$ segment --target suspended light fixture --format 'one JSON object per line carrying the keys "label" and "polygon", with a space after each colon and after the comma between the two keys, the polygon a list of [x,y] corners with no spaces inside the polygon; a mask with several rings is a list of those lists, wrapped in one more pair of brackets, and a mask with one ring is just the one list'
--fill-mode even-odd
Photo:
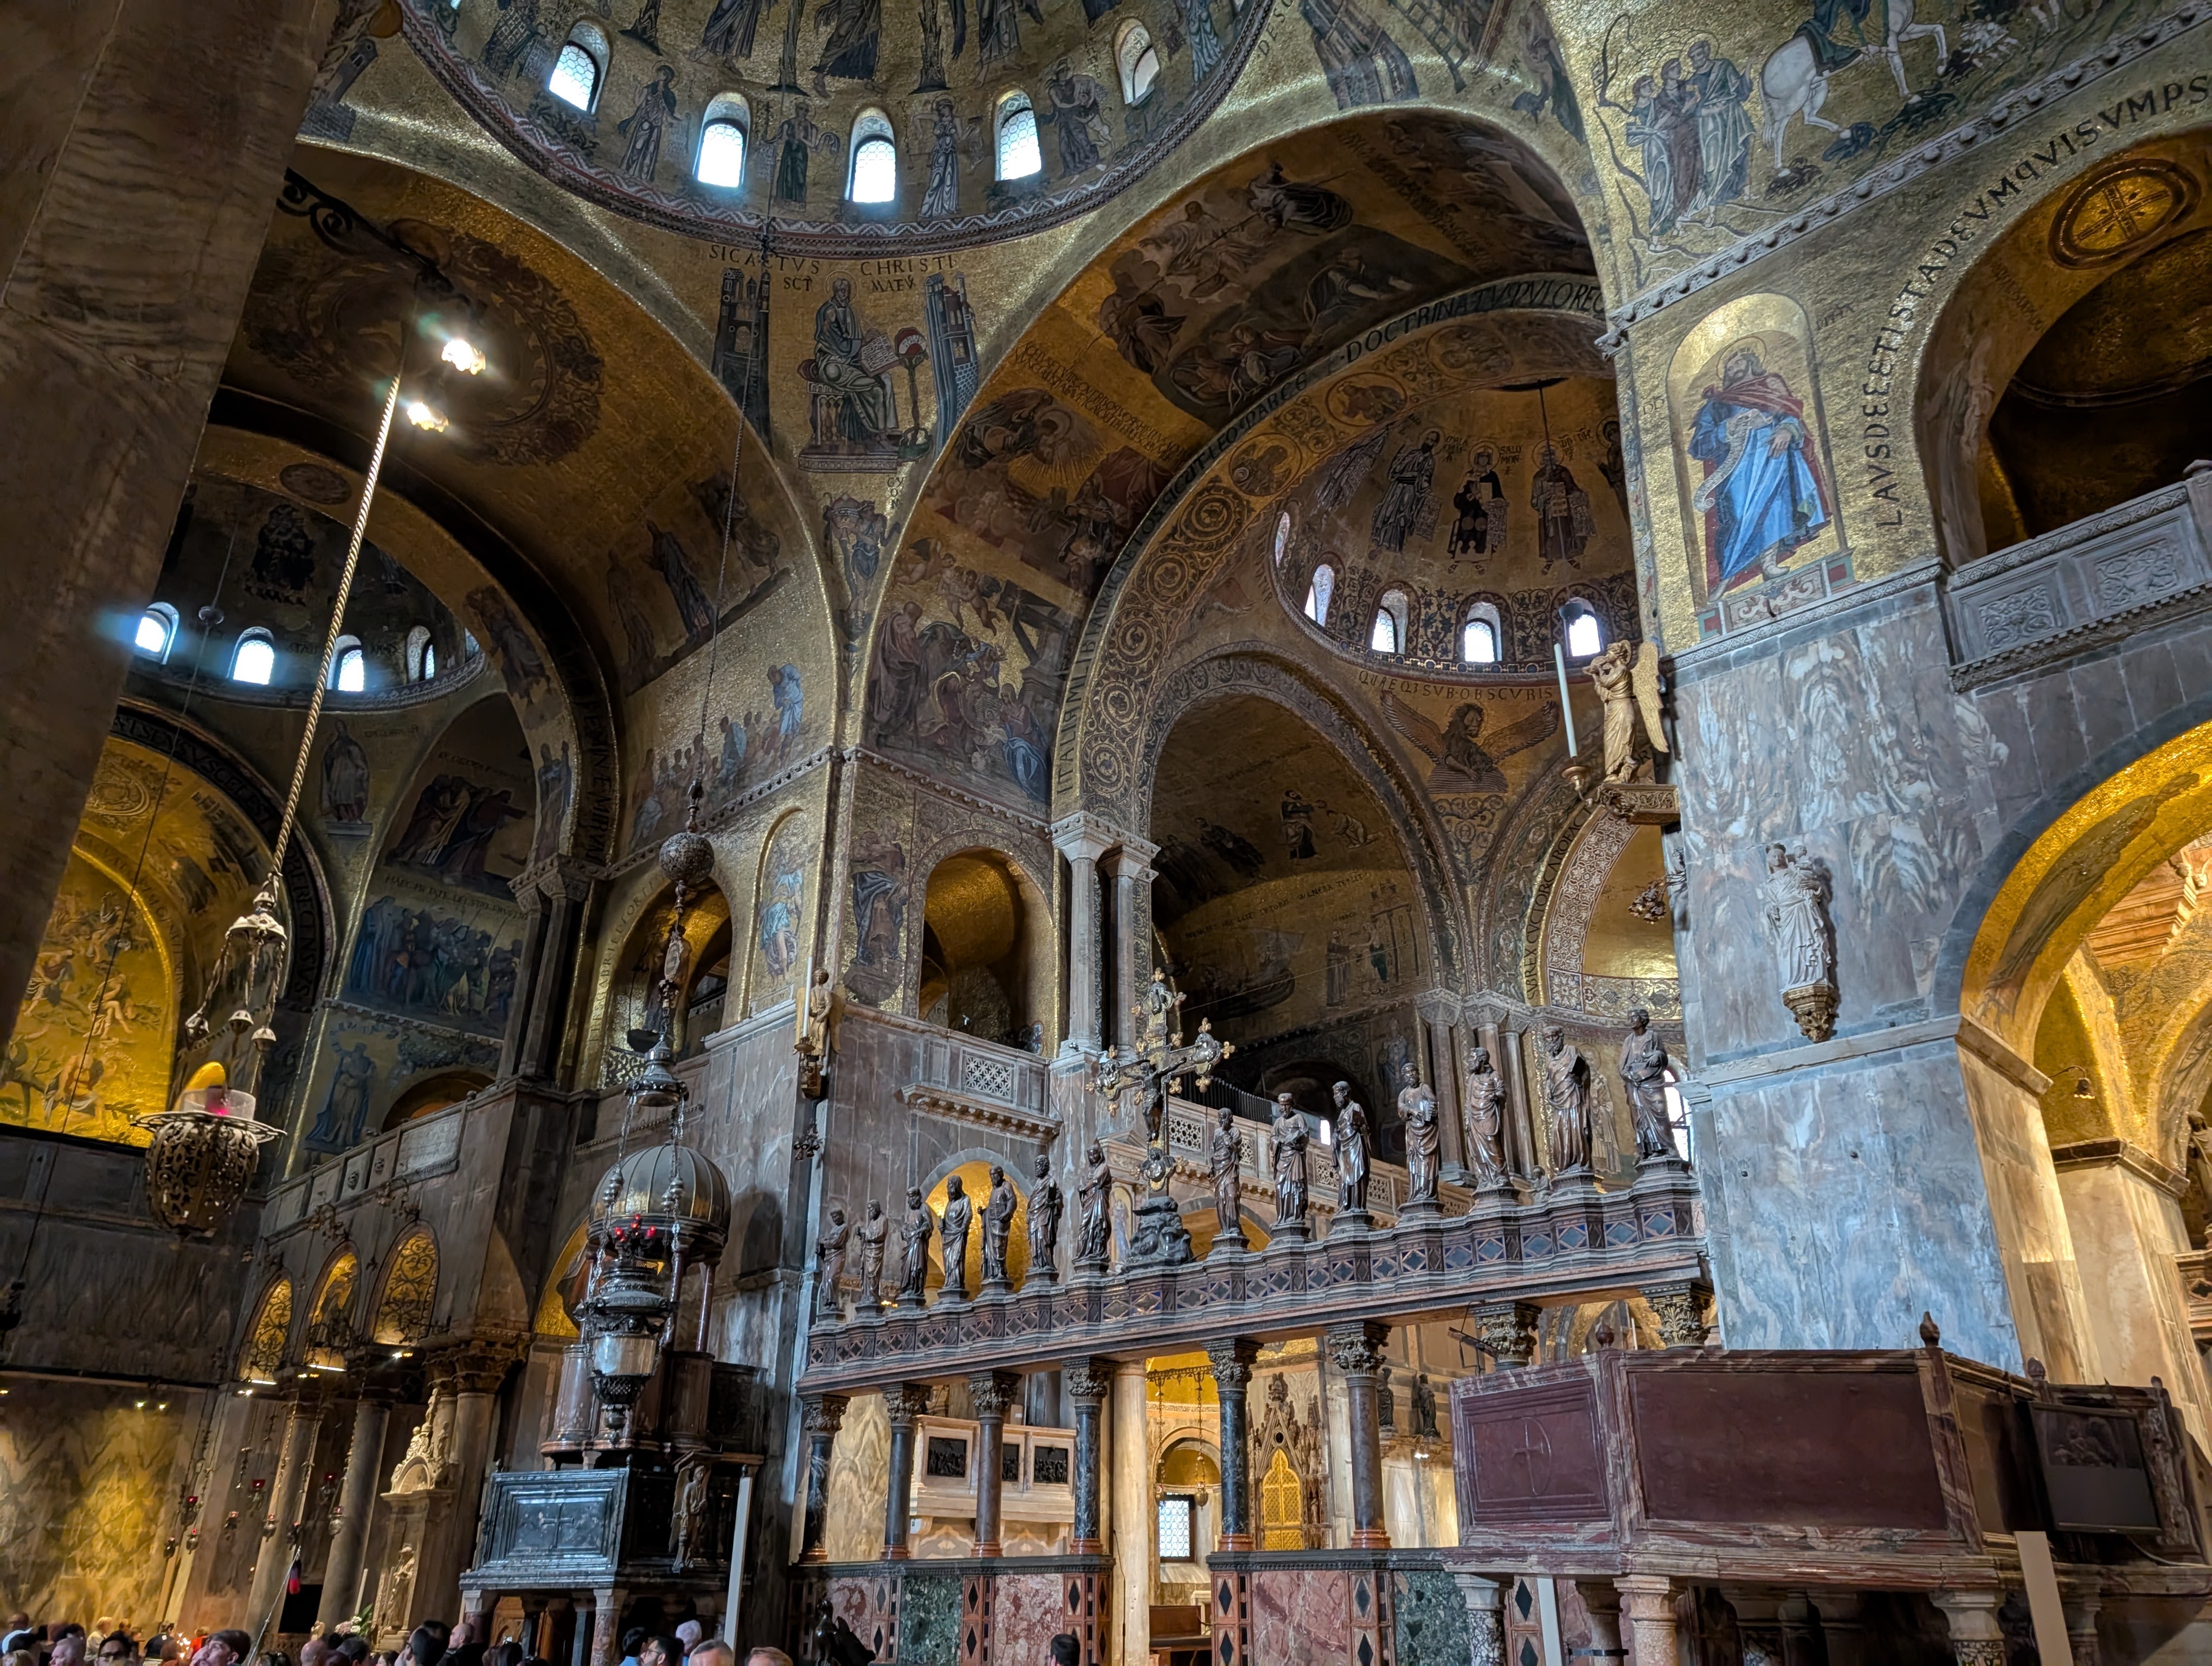
{"label": "suspended light fixture", "polygon": [[[288,171],[278,205],[286,213],[306,218],[325,244],[349,251],[368,242],[383,258],[398,257],[414,268],[413,307],[400,321],[397,356],[331,612],[320,664],[311,686],[307,716],[267,873],[246,912],[230,926],[199,1006],[185,1022],[184,1043],[212,1052],[170,1109],[132,1120],[149,1134],[145,1176],[149,1202],[158,1219],[181,1234],[212,1232],[234,1213],[252,1177],[259,1147],[283,1131],[255,1119],[255,1089],[277,1037],[271,1021],[287,971],[289,936],[281,914],[282,876],[373,505],[397,414],[404,404],[413,426],[430,433],[448,428],[445,385],[450,374],[482,375],[489,362],[470,328],[454,327],[455,318],[474,320],[474,310],[432,259],[377,228],[293,171]],[[431,364],[416,366],[414,344],[434,332],[445,339]],[[233,1008],[218,1030],[208,1015],[228,1003]]]}

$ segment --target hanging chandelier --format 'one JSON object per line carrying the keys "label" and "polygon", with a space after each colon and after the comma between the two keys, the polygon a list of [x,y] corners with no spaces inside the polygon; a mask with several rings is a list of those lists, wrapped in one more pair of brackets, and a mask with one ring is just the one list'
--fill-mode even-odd
{"label": "hanging chandelier", "polygon": [[[443,433],[450,425],[448,395],[457,379],[481,376],[488,368],[474,308],[430,258],[384,232],[289,170],[279,207],[309,221],[320,238],[336,247],[369,242],[384,256],[398,256],[413,269],[412,305],[400,320],[397,356],[331,612],[320,660],[267,874],[245,914],[230,925],[199,1005],[184,1024],[184,1044],[211,1054],[170,1109],[132,1120],[149,1134],[145,1174],[149,1201],[158,1219],[181,1234],[213,1232],[234,1213],[252,1179],[259,1149],[283,1129],[255,1119],[255,1089],[277,1038],[272,1020],[288,967],[289,935],[281,915],[282,876],[370,515],[396,417],[404,408],[412,427],[425,433]],[[233,1009],[218,1027],[209,1016],[226,1005]]]}

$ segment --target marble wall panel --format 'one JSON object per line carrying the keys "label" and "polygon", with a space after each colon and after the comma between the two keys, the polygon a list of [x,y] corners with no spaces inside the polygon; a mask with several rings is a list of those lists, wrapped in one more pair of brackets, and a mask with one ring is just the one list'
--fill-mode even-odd
{"label": "marble wall panel", "polygon": [[1732,1347],[1896,1347],[1914,1346],[1920,1313],[1934,1312],[1954,1351],[2017,1370],[2022,1358],[2005,1270],[1954,1046],[1944,1041],[1915,1049],[1716,1085],[1695,1128],[1708,1208],[1709,1239],[1724,1340]]}
{"label": "marble wall panel", "polygon": [[1253,1659],[1287,1666],[1334,1666],[1347,1658],[1350,1644],[1348,1610],[1350,1575],[1342,1571],[1304,1569],[1262,1569],[1252,1574]]}
{"label": "marble wall panel", "polygon": [[1000,1573],[994,1581],[994,1614],[991,1652],[994,1662],[1012,1663],[1050,1661],[1050,1639],[1073,1626],[1067,1611],[1066,1588],[1069,1582],[1056,1573]]}
{"label": "marble wall panel", "polygon": [[881,1395],[865,1395],[851,1401],[833,1450],[824,1542],[831,1562],[870,1560],[882,1553],[884,1505],[889,1483],[889,1425]]}
{"label": "marble wall panel", "polygon": [[1396,1575],[1393,1614],[1395,1628],[1396,1666],[1458,1666],[1474,1657],[1466,1603],[1449,1572],[1418,1569]]}
{"label": "marble wall panel", "polygon": [[2178,1201],[2132,1169],[2114,1161],[2063,1168],[2056,1176],[2084,1286],[2098,1292],[2087,1314],[2105,1374],[2111,1381],[2145,1384],[2154,1374],[2168,1387],[2185,1420],[2200,1444],[2207,1444],[2212,1415],[2206,1374],[2197,1357],[2173,1256],[2191,1250]]}

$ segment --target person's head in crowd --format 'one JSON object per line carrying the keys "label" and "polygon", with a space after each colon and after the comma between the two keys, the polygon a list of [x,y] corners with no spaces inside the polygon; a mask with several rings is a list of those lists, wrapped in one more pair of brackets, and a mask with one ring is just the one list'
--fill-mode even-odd
{"label": "person's head in crowd", "polygon": [[334,1646],[319,1636],[311,1636],[301,1646],[299,1655],[299,1666],[325,1666],[335,1654]]}
{"label": "person's head in crowd", "polygon": [[795,1666],[790,1656],[779,1649],[763,1645],[756,1645],[747,1657],[746,1666]]}
{"label": "person's head in crowd", "polygon": [[697,1645],[704,1635],[703,1629],[699,1621],[695,1619],[684,1620],[675,1629],[674,1635],[687,1657]]}
{"label": "person's head in crowd", "polygon": [[410,1635],[404,1653],[410,1658],[410,1666],[437,1666],[446,1653],[446,1637],[440,1634],[441,1628],[440,1622],[424,1621],[420,1623]]}
{"label": "person's head in crowd", "polygon": [[137,1658],[138,1651],[129,1636],[118,1628],[103,1636],[97,1651],[97,1659],[109,1666],[112,1666]]}
{"label": "person's head in crowd", "polygon": [[50,1666],[83,1666],[87,1652],[85,1638],[81,1632],[71,1631],[65,1633],[54,1640],[49,1657]]}
{"label": "person's head in crowd", "polygon": [[622,1641],[623,1661],[627,1663],[639,1662],[641,1649],[650,1634],[643,1626],[633,1626],[624,1632]]}
{"label": "person's head in crowd", "polygon": [[1052,1638],[1049,1645],[1052,1658],[1052,1666],[1080,1666],[1080,1646],[1079,1639],[1073,1634],[1060,1633]]}
{"label": "person's head in crowd", "polygon": [[252,1639],[242,1630],[226,1628],[210,1634],[192,1657],[191,1666],[231,1666],[247,1658],[252,1648]]}
{"label": "person's head in crowd", "polygon": [[639,1666],[680,1666],[684,1657],[683,1646],[674,1638],[663,1635],[656,1635],[648,1638],[641,1648],[638,1657]]}
{"label": "person's head in crowd", "polygon": [[334,1645],[334,1652],[356,1666],[368,1658],[372,1651],[368,1639],[357,1634],[350,1634],[338,1639]]}
{"label": "person's head in crowd", "polygon": [[704,1640],[696,1646],[689,1657],[690,1666],[737,1666],[735,1652],[729,1644],[719,1639]]}

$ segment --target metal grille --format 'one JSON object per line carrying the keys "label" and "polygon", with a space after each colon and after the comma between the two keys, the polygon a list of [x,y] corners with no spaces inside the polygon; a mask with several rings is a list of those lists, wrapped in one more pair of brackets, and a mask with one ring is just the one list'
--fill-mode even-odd
{"label": "metal grille", "polygon": [[1013,1067],[1010,1063],[969,1053],[963,1057],[963,1091],[1008,1103],[1013,1102],[1015,1080]]}

